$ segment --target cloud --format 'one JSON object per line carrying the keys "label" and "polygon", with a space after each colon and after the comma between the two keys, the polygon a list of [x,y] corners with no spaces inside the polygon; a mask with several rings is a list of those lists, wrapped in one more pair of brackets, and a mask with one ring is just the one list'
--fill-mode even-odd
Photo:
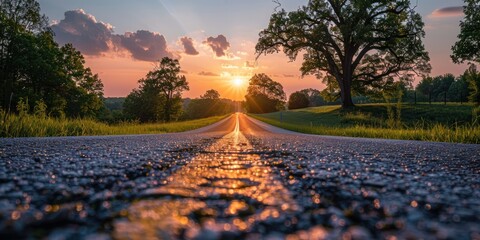
{"label": "cloud", "polygon": [[86,13],[81,9],[64,12],[65,18],[51,26],[52,29],[55,34],[55,40],[60,44],[72,43],[75,48],[82,52],[82,54],[96,56],[109,52],[123,53],[128,52],[134,59],[153,62],[165,57],[175,58],[174,54],[168,50],[166,41],[163,35],[145,30],[140,30],[133,33],[129,32],[122,35],[114,34],[113,28],[110,24],[97,21],[94,16]]}
{"label": "cloud", "polygon": [[431,18],[438,18],[449,17],[462,16],[463,14],[463,7],[461,6],[455,6],[453,7],[447,7],[434,10],[429,16]]}
{"label": "cloud", "polygon": [[81,9],[68,11],[64,14],[65,18],[57,23],[51,26],[52,29],[55,33],[55,40],[60,44],[72,43],[78,50],[87,55],[98,55],[109,50],[112,39],[113,27],[110,25],[96,20],[94,16],[86,13]]}
{"label": "cloud", "polygon": [[239,67],[234,65],[228,64],[223,64],[220,66],[224,69],[238,69]]}
{"label": "cloud", "polygon": [[157,61],[164,57],[168,57],[172,58],[174,57],[172,53],[168,51],[166,41],[163,35],[144,30],[140,30],[134,33],[127,32],[121,37],[121,42],[122,46],[128,50],[132,55],[136,59],[146,61]]}
{"label": "cloud", "polygon": [[252,62],[246,61],[244,64],[243,68],[248,70],[252,70],[257,68],[257,65],[256,67],[255,62]]}
{"label": "cloud", "polygon": [[290,78],[294,78],[295,76],[296,75],[288,74],[283,74],[283,77]]}
{"label": "cloud", "polygon": [[219,35],[216,37],[208,37],[206,41],[204,41],[204,44],[206,44],[211,47],[217,57],[222,57],[227,55],[226,52],[230,47],[230,43],[229,43],[224,35]]}
{"label": "cloud", "polygon": [[185,36],[180,39],[180,40],[184,48],[184,52],[188,55],[198,55],[199,53],[195,48],[193,44],[193,39]]}
{"label": "cloud", "polygon": [[198,73],[198,75],[205,76],[219,76],[221,75],[212,72],[208,72],[202,71]]}

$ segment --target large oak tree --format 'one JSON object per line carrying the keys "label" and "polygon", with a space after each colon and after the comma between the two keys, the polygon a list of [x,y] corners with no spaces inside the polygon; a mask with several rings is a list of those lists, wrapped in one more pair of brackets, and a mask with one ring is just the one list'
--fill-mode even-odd
{"label": "large oak tree", "polygon": [[425,34],[423,28],[424,24],[419,14],[410,6],[410,0],[310,0],[307,5],[302,7],[295,11],[287,12],[283,9],[277,11],[272,14],[268,27],[260,32],[256,49],[257,55],[274,53],[282,50],[291,60],[295,60],[299,53],[304,53],[303,64],[301,70],[303,75],[314,74],[318,77],[333,76],[339,85],[343,108],[353,106],[352,97],[352,88],[359,92],[367,92],[373,88],[380,89],[392,79],[411,79],[412,71],[418,74],[427,73],[430,69],[428,54],[425,50],[422,40]]}

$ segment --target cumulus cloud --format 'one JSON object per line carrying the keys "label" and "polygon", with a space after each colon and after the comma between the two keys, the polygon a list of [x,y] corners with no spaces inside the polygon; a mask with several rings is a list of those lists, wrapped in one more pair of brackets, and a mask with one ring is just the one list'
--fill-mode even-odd
{"label": "cumulus cloud", "polygon": [[55,40],[61,44],[72,43],[74,47],[81,51],[84,55],[99,55],[106,52],[129,52],[134,59],[145,61],[157,61],[164,57],[169,57],[173,58],[174,54],[168,50],[166,41],[163,35],[145,30],[140,30],[133,33],[129,32],[122,35],[114,34],[113,28],[110,24],[97,21],[93,15],[87,14],[84,10],[80,9],[65,12],[65,19],[53,24],[51,27],[55,34]]}
{"label": "cumulus cloud", "polygon": [[434,10],[430,15],[430,17],[434,18],[451,17],[458,16],[462,16],[463,14],[463,7],[461,6],[456,6],[452,7],[447,7]]}
{"label": "cumulus cloud", "polygon": [[221,75],[212,72],[208,72],[202,71],[198,73],[198,75],[205,76],[219,76]]}
{"label": "cumulus cloud", "polygon": [[167,50],[167,45],[164,36],[159,34],[144,30],[140,30],[134,33],[127,32],[121,37],[121,42],[122,46],[128,50],[132,55],[136,59],[146,61],[157,61],[164,57],[168,57],[173,58],[173,54]]}
{"label": "cumulus cloud", "polygon": [[180,39],[181,44],[183,45],[184,51],[187,55],[198,55],[199,53],[195,48],[193,44],[193,39],[185,36]]}
{"label": "cumulus cloud", "polygon": [[112,42],[112,35],[113,29],[111,25],[97,21],[94,16],[86,13],[81,9],[64,12],[65,18],[52,26],[51,27],[55,34],[55,40],[61,44],[71,43],[79,50],[83,53],[89,55],[98,55],[109,50],[109,46]]}
{"label": "cumulus cloud", "polygon": [[227,55],[226,51],[230,48],[230,43],[229,43],[224,35],[219,35],[216,37],[208,37],[206,41],[203,42],[212,48],[211,49],[216,53],[214,54],[218,57],[228,56]]}

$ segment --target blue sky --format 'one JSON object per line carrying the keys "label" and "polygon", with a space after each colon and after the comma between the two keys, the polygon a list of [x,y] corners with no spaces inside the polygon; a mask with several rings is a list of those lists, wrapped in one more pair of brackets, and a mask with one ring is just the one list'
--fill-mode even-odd
{"label": "blue sky", "polygon": [[[301,61],[290,63],[288,59],[281,54],[259,58],[254,69],[244,67],[255,61],[254,46],[258,38],[258,32],[267,26],[269,18],[277,4],[269,0],[146,0],[139,1],[108,0],[39,0],[43,12],[53,23],[57,23],[63,19],[66,11],[82,9],[84,14],[94,17],[96,21],[111,25],[115,34],[122,35],[128,32],[134,33],[139,30],[145,30],[162,35],[169,51],[174,54],[182,49],[179,38],[188,37],[200,53],[194,56],[181,56],[181,64],[187,75],[192,89],[186,96],[195,97],[208,90],[208,82],[229,85],[231,78],[246,78],[255,72],[265,72],[278,78],[273,80],[281,82],[288,93],[309,87],[320,89],[324,87],[320,81],[310,77],[300,80],[298,69]],[[424,42],[432,60],[432,76],[448,73],[461,74],[466,69],[466,65],[454,65],[449,58],[451,48],[459,31],[459,22],[462,18],[461,14],[437,11],[435,10],[463,5],[463,0],[412,0],[412,5],[417,5],[416,10],[421,14],[426,25],[426,38]],[[122,61],[115,57],[103,54],[99,55],[86,56],[87,64],[99,73],[105,84],[106,96],[124,96],[136,86],[136,81],[152,68],[152,64],[135,58],[129,64],[126,57]],[[204,45],[207,38],[224,35],[229,45],[225,50],[229,55],[228,59],[213,56],[210,49]],[[306,3],[306,0],[279,0],[285,10],[293,10]],[[245,94],[238,89],[235,98],[240,98]],[[233,94],[224,91],[224,96]],[[234,73],[230,69],[237,69]]]}

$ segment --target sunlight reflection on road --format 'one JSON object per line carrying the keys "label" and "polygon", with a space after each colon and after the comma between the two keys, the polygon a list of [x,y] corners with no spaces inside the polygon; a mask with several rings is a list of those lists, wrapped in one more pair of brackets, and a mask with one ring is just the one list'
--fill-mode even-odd
{"label": "sunlight reflection on road", "polygon": [[[235,233],[252,231],[255,225],[259,222],[278,219],[286,213],[298,211],[298,206],[292,199],[289,192],[272,173],[272,169],[262,164],[259,155],[247,153],[253,150],[251,145],[240,130],[237,113],[235,130],[219,140],[168,179],[168,183],[163,186],[145,191],[143,195],[145,200],[138,201],[128,208],[128,218],[114,222],[115,232],[114,236],[118,239],[178,238],[212,237],[216,238],[223,236],[226,232]],[[279,224],[288,224],[287,219],[279,220]]]}

